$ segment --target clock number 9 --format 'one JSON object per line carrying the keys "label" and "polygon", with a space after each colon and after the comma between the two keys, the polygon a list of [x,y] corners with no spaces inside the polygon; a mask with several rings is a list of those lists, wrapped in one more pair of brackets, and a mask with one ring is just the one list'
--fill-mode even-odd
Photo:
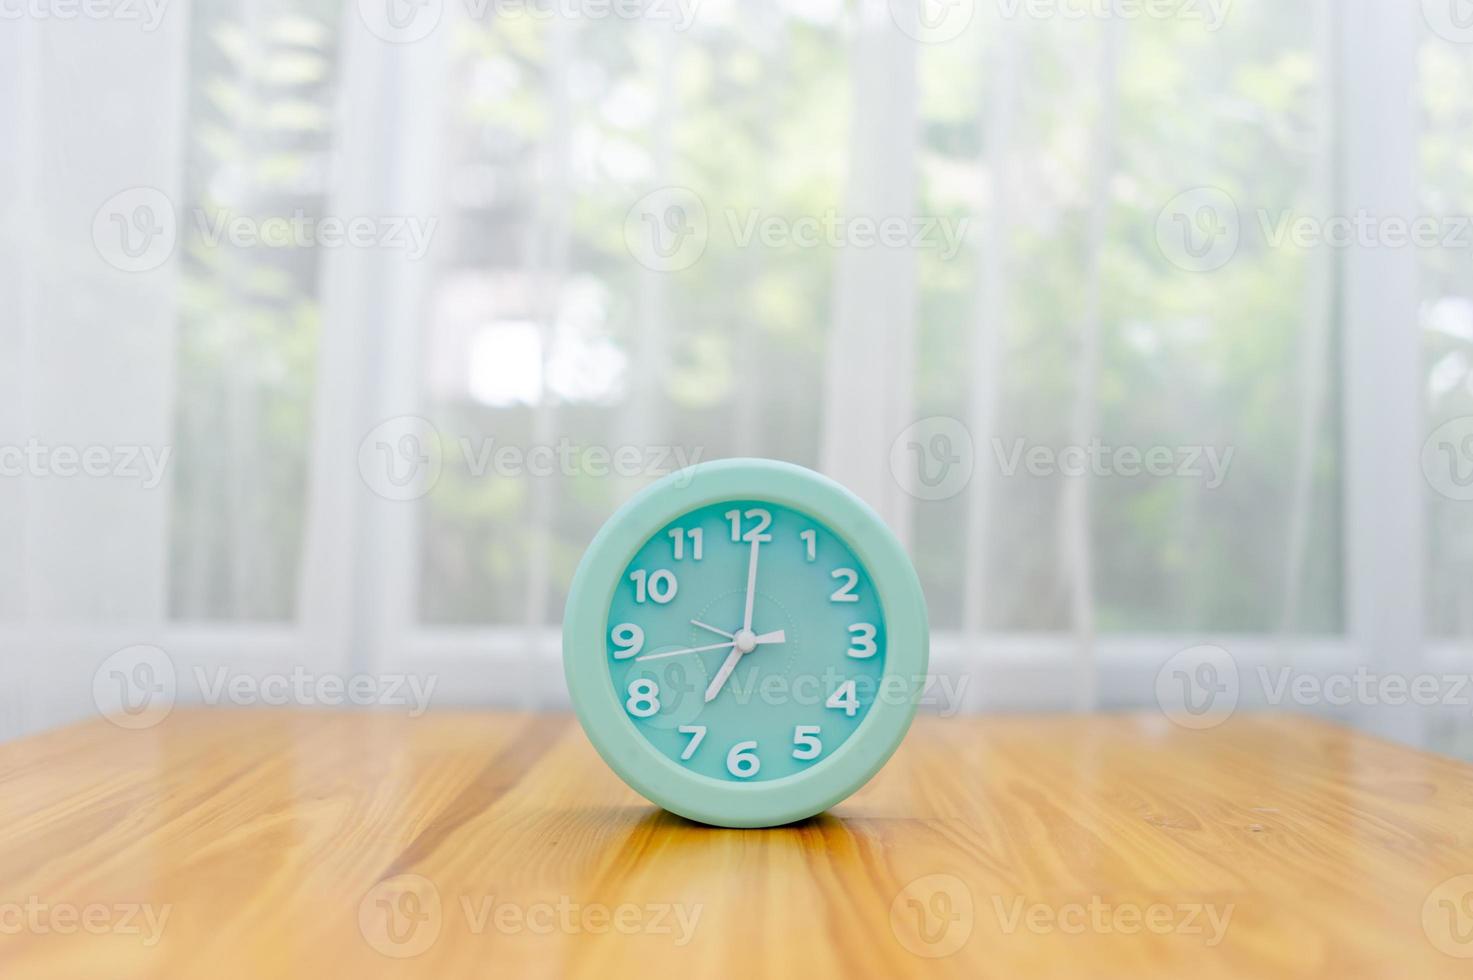
{"label": "clock number 9", "polygon": [[[763,542],[772,541],[772,535],[765,533],[773,521],[771,513],[764,509],[754,508],[746,511],[744,516],[738,508],[726,512],[724,516],[731,524],[731,541]],[[755,522],[755,526],[744,532],[741,528],[743,517],[747,520]]]}
{"label": "clock number 9", "polygon": [[758,743],[754,740],[749,740],[736,743],[729,752],[726,761],[728,771],[735,777],[744,779],[754,777],[760,769],[760,761],[755,752]]}
{"label": "clock number 9", "polygon": [[650,573],[642,569],[630,573],[630,579],[634,582],[636,602],[641,604],[651,599],[658,604],[668,604],[675,596],[679,586],[673,573],[665,568]]}
{"label": "clock number 9", "polygon": [[857,623],[849,626],[848,631],[852,634],[851,647],[846,653],[851,659],[867,659],[874,656],[878,649],[875,642],[876,632],[876,627],[868,623]]}
{"label": "clock number 9", "polygon": [[626,623],[615,626],[611,633],[611,640],[616,649],[614,655],[614,660],[625,660],[637,655],[643,648],[645,636],[641,627],[632,623]]}
{"label": "clock number 9", "polygon": [[649,718],[660,711],[659,690],[655,682],[648,678],[640,678],[630,682],[628,689],[628,697],[625,703],[626,708],[631,715],[640,718]]}

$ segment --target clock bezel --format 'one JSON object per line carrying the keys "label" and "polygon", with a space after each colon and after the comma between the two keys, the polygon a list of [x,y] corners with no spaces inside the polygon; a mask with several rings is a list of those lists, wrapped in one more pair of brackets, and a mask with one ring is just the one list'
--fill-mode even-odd
{"label": "clock bezel", "polygon": [[[897,750],[915,714],[929,660],[929,634],[924,596],[910,561],[890,530],[870,507],[843,486],[804,467],[765,459],[728,459],[699,464],[665,477],[632,498],[604,524],[581,560],[567,599],[563,631],[564,671],[577,718],[602,758],[625,782],[650,801],[687,818],[719,826],[740,827],[774,826],[804,819],[837,804],[869,781]],[[749,784],[726,781],[688,770],[658,751],[628,716],[608,675],[608,618],[613,597],[629,562],[651,537],[682,515],[712,504],[745,500],[766,501],[811,515],[841,537],[866,569],[884,613],[887,635],[886,659],[878,690],[863,720],[845,742],[808,771]],[[902,682],[909,698],[881,698],[878,691]]]}

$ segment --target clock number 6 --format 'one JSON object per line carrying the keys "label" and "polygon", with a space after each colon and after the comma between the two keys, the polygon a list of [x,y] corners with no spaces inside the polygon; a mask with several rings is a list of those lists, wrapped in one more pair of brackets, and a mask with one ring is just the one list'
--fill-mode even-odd
{"label": "clock number 6", "polygon": [[675,596],[679,585],[673,573],[665,568],[650,573],[642,569],[630,573],[630,579],[635,583],[635,601],[642,604],[651,599],[658,604],[668,604]]}
{"label": "clock number 6", "polygon": [[744,779],[754,777],[760,769],[760,761],[755,752],[758,744],[755,740],[737,742],[728,753],[726,763],[728,771],[735,777]]}

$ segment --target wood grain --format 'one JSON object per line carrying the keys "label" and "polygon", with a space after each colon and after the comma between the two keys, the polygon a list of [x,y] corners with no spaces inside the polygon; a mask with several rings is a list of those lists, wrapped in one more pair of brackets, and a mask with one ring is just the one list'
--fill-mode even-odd
{"label": "wood grain", "polygon": [[1470,977],[1472,968],[1473,870],[1473,769],[1303,718],[1239,718],[1211,732],[1180,731],[1157,717],[921,719],[898,755],[866,789],[825,816],[775,831],[718,830],[691,824],[645,804],[606,769],[567,716],[177,711],[157,728],[133,733],[98,722],[0,747],[0,977],[15,978],[584,976],[783,977],[950,975],[969,977]]}

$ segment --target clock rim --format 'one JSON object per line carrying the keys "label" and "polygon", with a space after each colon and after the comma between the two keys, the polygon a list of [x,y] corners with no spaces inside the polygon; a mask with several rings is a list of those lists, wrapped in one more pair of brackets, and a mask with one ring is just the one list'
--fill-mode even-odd
{"label": "clock rim", "polygon": [[[708,824],[731,827],[777,826],[825,811],[865,785],[891,757],[908,731],[925,684],[912,681],[925,676],[929,660],[929,633],[924,595],[908,556],[878,514],[844,486],[807,468],[775,460],[742,458],[704,462],[670,474],[638,493],[606,521],[579,562],[565,607],[563,631],[564,673],[576,717],[602,759],[631,787],[652,802],[682,816]],[[886,623],[886,661],[877,692],[895,675],[910,687],[908,699],[873,700],[863,721],[838,749],[811,770],[765,781],[744,784],[720,780],[681,767],[658,750],[629,719],[608,676],[606,636],[610,604],[627,564],[652,536],[681,515],[715,503],[749,500],[790,507],[825,523],[862,562],[877,592]]]}

